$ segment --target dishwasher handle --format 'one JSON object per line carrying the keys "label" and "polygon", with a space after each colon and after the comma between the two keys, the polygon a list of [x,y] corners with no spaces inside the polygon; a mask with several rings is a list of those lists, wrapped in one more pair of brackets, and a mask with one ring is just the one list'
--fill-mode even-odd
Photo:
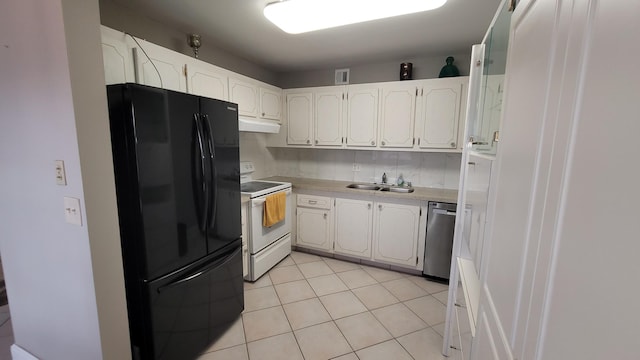
{"label": "dishwasher handle", "polygon": [[451,211],[442,209],[433,209],[433,213],[439,215],[445,215],[452,216],[456,216],[456,212],[455,211]]}

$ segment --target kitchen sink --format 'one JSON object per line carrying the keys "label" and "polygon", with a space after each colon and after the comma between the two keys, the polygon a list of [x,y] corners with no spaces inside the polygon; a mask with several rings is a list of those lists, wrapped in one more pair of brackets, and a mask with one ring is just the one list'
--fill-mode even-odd
{"label": "kitchen sink", "polygon": [[390,192],[403,193],[410,193],[414,192],[414,189],[413,188],[403,187],[383,187],[385,188],[381,188],[380,191]]}
{"label": "kitchen sink", "polygon": [[370,184],[359,184],[355,183],[347,186],[347,188],[363,190],[379,190],[382,188],[381,187],[376,185]]}
{"label": "kitchen sink", "polygon": [[347,188],[363,190],[383,191],[385,192],[408,193],[414,192],[414,189],[410,187],[405,187],[385,186],[381,186],[374,184],[366,184],[354,183],[346,186]]}

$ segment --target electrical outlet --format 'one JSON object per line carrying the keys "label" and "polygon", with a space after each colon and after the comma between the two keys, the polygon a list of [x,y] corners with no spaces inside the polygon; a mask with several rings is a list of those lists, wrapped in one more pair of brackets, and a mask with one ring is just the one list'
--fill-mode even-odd
{"label": "electrical outlet", "polygon": [[62,160],[56,160],[55,162],[56,182],[58,185],[63,185],[63,186],[67,185],[65,169],[64,168],[64,161]]}
{"label": "electrical outlet", "polygon": [[80,200],[76,198],[68,197],[64,197],[64,201],[65,221],[68,223],[80,226],[82,226],[82,219],[80,205]]}
{"label": "electrical outlet", "polygon": [[360,164],[354,163],[352,167],[352,171],[356,172],[361,171],[361,167]]}

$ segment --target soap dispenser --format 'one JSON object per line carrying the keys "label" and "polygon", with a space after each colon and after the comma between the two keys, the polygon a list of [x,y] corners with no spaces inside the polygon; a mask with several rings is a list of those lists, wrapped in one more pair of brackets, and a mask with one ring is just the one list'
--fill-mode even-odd
{"label": "soap dispenser", "polygon": [[397,180],[397,185],[400,186],[404,186],[404,181],[403,176],[404,175],[400,174]]}
{"label": "soap dispenser", "polygon": [[386,173],[383,173],[382,178],[382,183],[385,184],[387,183],[387,177]]}

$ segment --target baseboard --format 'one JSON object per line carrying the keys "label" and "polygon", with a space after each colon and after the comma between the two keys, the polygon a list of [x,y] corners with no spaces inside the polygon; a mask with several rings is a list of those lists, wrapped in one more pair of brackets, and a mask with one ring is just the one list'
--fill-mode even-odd
{"label": "baseboard", "polygon": [[12,343],[11,348],[11,352],[12,360],[39,360],[39,359],[17,345]]}

